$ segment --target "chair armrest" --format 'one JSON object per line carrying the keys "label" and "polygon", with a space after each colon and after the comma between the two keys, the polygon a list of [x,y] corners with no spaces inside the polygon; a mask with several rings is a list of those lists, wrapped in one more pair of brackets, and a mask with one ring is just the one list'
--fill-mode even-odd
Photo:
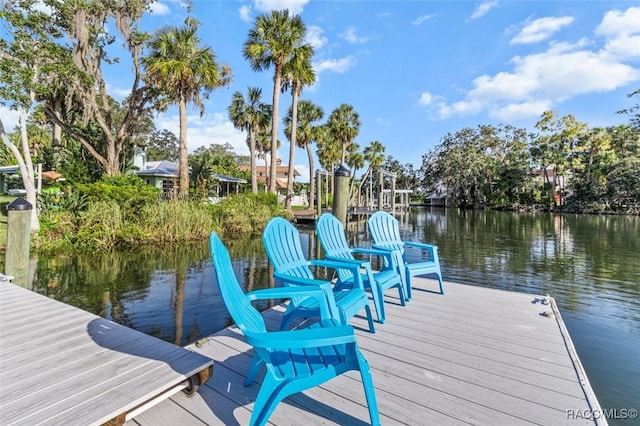
{"label": "chair armrest", "polygon": [[277,272],[275,272],[273,276],[276,280],[280,281],[287,284],[307,286],[321,286],[325,284],[330,284],[328,281],[306,278],[289,275]]}
{"label": "chair armrest", "polygon": [[[363,266],[363,264],[368,263],[368,261],[359,259],[347,259],[336,257],[331,256],[327,256],[326,259],[331,261],[350,264],[356,265]],[[340,265],[339,268],[344,268],[344,265]]]}
{"label": "chair armrest", "polygon": [[357,342],[353,328],[350,326],[336,326],[338,327],[318,328],[284,331],[279,331],[246,335],[246,340],[250,345],[261,348],[278,349],[309,348],[331,346]]}
{"label": "chair armrest", "polygon": [[[308,296],[314,297],[319,301],[320,313],[321,318],[325,319],[332,318],[336,319],[340,318],[332,288],[331,282],[299,277],[274,272],[274,279],[294,287],[289,287],[257,290],[249,294],[265,291],[265,293],[268,291],[275,294],[281,291],[288,297],[301,296],[303,297]],[[313,290],[322,292],[315,294],[304,294],[305,291],[315,291]]]}
{"label": "chair armrest", "polygon": [[395,267],[395,259],[393,255],[393,251],[389,249],[382,249],[372,248],[374,249],[366,248],[353,248],[352,250],[359,253],[375,255],[383,257],[386,264],[391,265],[391,267]]}
{"label": "chair armrest", "polygon": [[256,290],[246,294],[246,296],[250,301],[269,299],[280,299],[289,298],[295,296],[305,296],[318,298],[319,297],[324,297],[327,290],[331,292],[331,287],[329,283],[323,281],[322,284],[317,285],[318,289],[310,286],[306,287],[282,287],[262,289]]}
{"label": "chair armrest", "polygon": [[429,256],[431,261],[435,261],[437,258],[437,246],[423,243],[410,242],[406,242],[404,243],[407,247],[411,247],[420,249],[429,252]]}
{"label": "chair armrest", "polygon": [[429,244],[424,243],[410,242],[404,242],[404,245],[411,247],[421,248],[423,249],[427,249],[427,250],[435,248],[437,249],[437,246]]}
{"label": "chair armrest", "polygon": [[350,261],[343,259],[337,260],[336,258],[332,258],[332,260],[312,260],[308,263],[315,266],[322,266],[331,268],[336,269],[345,269],[350,271],[354,276],[356,285],[364,291],[364,285],[361,278],[360,269],[362,267],[370,267],[368,260],[364,262],[356,260],[356,262]]}

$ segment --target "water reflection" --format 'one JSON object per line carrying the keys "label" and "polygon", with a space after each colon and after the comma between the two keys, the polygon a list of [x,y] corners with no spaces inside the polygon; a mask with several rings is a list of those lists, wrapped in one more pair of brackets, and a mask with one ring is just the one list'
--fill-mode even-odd
{"label": "water reflection", "polygon": [[[640,217],[554,215],[550,214],[414,209],[399,216],[401,232],[406,239],[438,244],[445,280],[496,288],[542,294],[550,294],[556,298],[572,338],[598,397],[604,407],[637,408],[640,391],[640,370],[637,366],[640,353]],[[185,345],[230,325],[231,321],[216,289],[207,242],[194,244],[105,254],[46,257],[37,259],[32,285],[36,291],[173,343]],[[274,285],[271,267],[268,262],[260,239],[227,242],[238,281],[249,291]],[[313,227],[299,227],[302,247],[309,258],[322,257],[321,249]],[[348,224],[348,241],[353,245],[370,246],[366,221]],[[264,300],[259,308],[270,307]],[[327,271],[318,271],[320,278]]]}

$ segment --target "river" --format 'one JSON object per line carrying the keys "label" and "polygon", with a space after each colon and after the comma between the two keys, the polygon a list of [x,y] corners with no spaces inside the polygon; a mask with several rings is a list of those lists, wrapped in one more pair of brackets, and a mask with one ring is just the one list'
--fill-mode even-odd
{"label": "river", "polygon": [[[603,408],[640,409],[640,217],[564,215],[483,211],[433,210],[414,208],[398,217],[404,239],[438,244],[444,280],[542,295],[549,294],[555,298],[593,388]],[[206,242],[171,248],[149,248],[135,251],[79,256],[40,257],[34,260],[32,286],[34,290],[154,336],[183,346],[230,325],[230,320],[212,282],[213,273]],[[260,239],[252,241],[234,241],[229,247],[237,274],[249,290],[272,285],[271,273]],[[300,227],[303,247],[310,257],[315,257],[319,246],[312,227]],[[364,222],[350,226],[349,240],[353,245],[369,246]],[[640,424],[639,419],[613,420],[609,424]]]}

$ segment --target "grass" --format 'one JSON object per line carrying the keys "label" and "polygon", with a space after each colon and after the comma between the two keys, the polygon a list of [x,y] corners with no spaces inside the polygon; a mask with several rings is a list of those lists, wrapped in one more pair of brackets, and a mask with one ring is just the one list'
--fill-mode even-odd
{"label": "grass", "polygon": [[13,196],[0,195],[0,251],[3,251],[6,246],[7,234],[7,212],[6,207],[17,197]]}

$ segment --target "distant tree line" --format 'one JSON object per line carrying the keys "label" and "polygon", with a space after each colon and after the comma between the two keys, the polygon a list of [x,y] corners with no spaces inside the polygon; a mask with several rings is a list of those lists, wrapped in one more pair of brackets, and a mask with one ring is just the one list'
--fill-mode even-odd
{"label": "distant tree line", "polygon": [[532,133],[507,125],[481,125],[476,128],[467,128],[445,135],[436,147],[424,155],[422,165],[418,172],[424,196],[445,188],[449,205],[467,208],[517,208],[528,207],[577,212],[618,212],[635,214],[640,213],[640,124],[636,107],[626,111],[633,116],[630,124],[601,128],[590,128],[570,115],[559,118],[554,111],[545,111],[535,126],[539,133]]}

